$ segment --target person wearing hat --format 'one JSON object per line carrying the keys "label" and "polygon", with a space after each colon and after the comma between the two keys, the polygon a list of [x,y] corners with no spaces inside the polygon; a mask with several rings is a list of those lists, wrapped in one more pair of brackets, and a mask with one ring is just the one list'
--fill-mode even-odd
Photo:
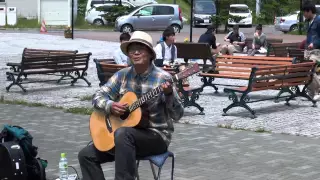
{"label": "person wearing hat", "polygon": [[105,180],[101,165],[103,163],[115,161],[115,180],[134,180],[136,175],[136,156],[143,157],[165,153],[171,141],[172,134],[174,130],[173,124],[173,120],[177,121],[183,116],[184,108],[181,99],[172,84],[166,81],[173,78],[170,74],[154,65],[153,60],[157,57],[152,45],[153,43],[150,35],[141,31],[135,31],[132,35],[129,41],[122,43],[121,46],[123,53],[129,57],[133,65],[116,72],[101,89],[96,92],[93,97],[93,107],[98,110],[105,112],[106,116],[112,114],[118,116],[123,115],[129,105],[117,101],[128,91],[134,92],[139,97],[161,85],[162,92],[141,106],[142,113],[142,117],[138,126],[134,127],[121,127],[114,132],[114,137],[115,147],[107,152],[100,152],[92,145],[87,146],[79,152],[78,158],[83,177],[83,180]]}
{"label": "person wearing hat", "polygon": [[241,32],[239,32],[239,27],[240,26],[236,25],[234,26],[233,27],[233,31],[230,32],[225,36],[224,41],[229,42],[229,44],[225,45],[222,46],[221,52],[222,54],[226,54],[233,55],[233,53],[238,53],[242,52],[245,44],[245,39],[246,39],[245,35]]}
{"label": "person wearing hat", "polygon": [[170,66],[169,65],[175,62],[174,61],[176,58],[177,60],[177,49],[175,45],[174,46],[175,38],[175,34],[174,30],[172,26],[170,26],[165,29],[162,36],[163,41],[158,43],[154,49],[156,54],[156,56],[155,65],[161,67],[164,65]]}
{"label": "person wearing hat", "polygon": [[257,53],[263,53],[267,51],[267,41],[266,36],[262,31],[262,26],[260,23],[256,28],[256,33],[255,31],[252,44],[252,48],[248,50],[248,56],[253,56]]}

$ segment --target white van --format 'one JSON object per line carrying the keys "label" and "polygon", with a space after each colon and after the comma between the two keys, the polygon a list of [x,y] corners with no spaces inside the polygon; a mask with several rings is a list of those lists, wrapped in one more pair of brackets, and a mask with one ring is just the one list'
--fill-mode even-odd
{"label": "white van", "polygon": [[[104,0],[88,0],[86,8],[86,11],[85,16],[89,15],[87,14],[89,10],[93,7],[97,5],[101,5],[106,4],[115,3],[115,4],[119,2],[120,1]],[[154,0],[122,0],[122,2],[125,2],[126,1],[134,5],[135,6],[140,6],[150,3],[158,3]]]}
{"label": "white van", "polygon": [[231,4],[229,10],[229,15],[245,17],[241,21],[237,23],[233,21],[230,19],[228,20],[228,24],[229,26],[238,25],[242,25],[251,27],[252,25],[252,12],[246,4]]}

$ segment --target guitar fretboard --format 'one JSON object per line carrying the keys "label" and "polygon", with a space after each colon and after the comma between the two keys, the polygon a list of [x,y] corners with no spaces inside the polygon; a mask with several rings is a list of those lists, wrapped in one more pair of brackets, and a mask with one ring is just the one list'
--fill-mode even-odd
{"label": "guitar fretboard", "polygon": [[137,109],[138,108],[147,101],[153,98],[157,95],[162,92],[162,90],[161,86],[158,86],[158,87],[149,92],[145,94],[131,105],[130,107],[129,105],[129,111],[131,112]]}

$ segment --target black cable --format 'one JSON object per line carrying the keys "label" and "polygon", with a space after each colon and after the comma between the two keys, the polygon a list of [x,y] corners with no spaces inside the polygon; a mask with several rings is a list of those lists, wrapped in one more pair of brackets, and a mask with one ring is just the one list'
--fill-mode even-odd
{"label": "black cable", "polygon": [[72,166],[67,166],[70,167],[75,171],[77,175],[77,179],[75,180],[80,180],[80,178],[78,173],[76,169]]}

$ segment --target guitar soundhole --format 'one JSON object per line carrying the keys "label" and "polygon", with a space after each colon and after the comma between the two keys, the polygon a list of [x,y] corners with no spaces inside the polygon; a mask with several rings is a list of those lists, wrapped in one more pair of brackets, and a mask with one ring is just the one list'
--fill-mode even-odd
{"label": "guitar soundhole", "polygon": [[128,109],[124,114],[120,116],[120,119],[123,120],[127,119],[130,114],[130,112]]}

